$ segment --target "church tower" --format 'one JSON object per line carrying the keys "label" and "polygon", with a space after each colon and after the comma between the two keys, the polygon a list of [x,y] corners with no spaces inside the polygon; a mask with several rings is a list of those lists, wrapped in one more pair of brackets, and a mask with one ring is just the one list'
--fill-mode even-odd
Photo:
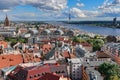
{"label": "church tower", "polygon": [[5,22],[4,20],[4,26],[10,26],[10,23],[8,18],[6,14]]}

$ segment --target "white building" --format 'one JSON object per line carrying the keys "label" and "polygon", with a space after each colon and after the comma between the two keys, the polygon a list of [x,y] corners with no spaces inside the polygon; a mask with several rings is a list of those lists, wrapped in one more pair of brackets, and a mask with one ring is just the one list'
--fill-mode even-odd
{"label": "white building", "polygon": [[70,75],[72,79],[73,80],[81,80],[82,78],[82,62],[83,60],[79,58],[73,58],[75,59],[71,59],[67,60],[70,62]]}

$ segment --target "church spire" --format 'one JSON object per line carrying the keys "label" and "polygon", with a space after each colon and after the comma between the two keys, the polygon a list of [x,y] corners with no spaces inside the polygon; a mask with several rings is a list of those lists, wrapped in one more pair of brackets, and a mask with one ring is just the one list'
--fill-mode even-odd
{"label": "church spire", "polygon": [[6,13],[6,17],[4,22],[4,26],[10,26],[10,23],[7,15]]}

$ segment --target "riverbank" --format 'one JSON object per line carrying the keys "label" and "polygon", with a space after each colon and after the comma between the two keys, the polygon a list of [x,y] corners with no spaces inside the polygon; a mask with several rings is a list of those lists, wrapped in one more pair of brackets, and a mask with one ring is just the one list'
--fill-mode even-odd
{"label": "riverbank", "polygon": [[63,21],[63,23],[76,25],[87,26],[91,26],[95,27],[93,26],[98,27],[102,27],[115,28],[120,28],[120,24],[119,26],[120,22],[119,20],[117,23],[119,25],[115,26],[114,27],[113,21],[73,21],[67,22],[69,21]]}
{"label": "riverbank", "polygon": [[112,28],[97,26],[90,26],[84,25],[84,26],[77,24],[69,24],[62,22],[46,22],[53,25],[62,26],[63,26],[70,29],[77,29],[81,31],[87,32],[88,33],[99,34],[105,36],[103,35],[107,36],[109,35],[116,36],[120,36],[120,29],[116,28]]}

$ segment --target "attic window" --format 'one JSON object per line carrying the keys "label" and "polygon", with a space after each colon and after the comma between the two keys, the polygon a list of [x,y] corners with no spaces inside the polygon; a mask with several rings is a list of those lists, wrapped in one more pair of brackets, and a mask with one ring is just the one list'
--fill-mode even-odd
{"label": "attic window", "polygon": [[40,76],[40,74],[37,75]]}
{"label": "attic window", "polygon": [[34,77],[30,76],[30,79]]}
{"label": "attic window", "polygon": [[13,61],[13,59],[9,59],[9,61]]}
{"label": "attic window", "polygon": [[36,56],[35,54],[35,58],[38,58],[37,54]]}
{"label": "attic window", "polygon": [[34,77],[37,77],[37,75],[34,75]]}
{"label": "attic window", "polygon": [[65,71],[62,71],[62,73],[65,73]]}
{"label": "attic window", "polygon": [[4,57],[2,57],[2,59],[7,59]]}

